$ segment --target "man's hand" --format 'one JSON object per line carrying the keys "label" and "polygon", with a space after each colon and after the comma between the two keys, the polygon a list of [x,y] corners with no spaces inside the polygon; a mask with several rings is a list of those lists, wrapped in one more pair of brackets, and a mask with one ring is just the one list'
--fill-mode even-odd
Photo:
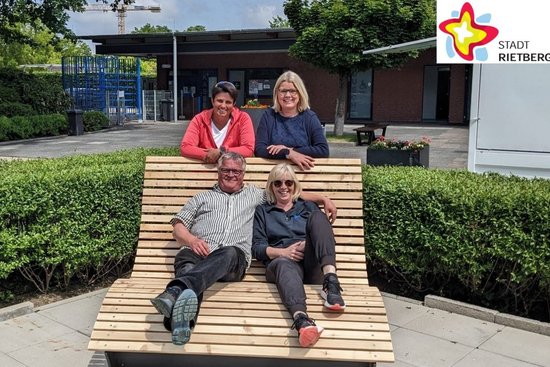
{"label": "man's hand", "polygon": [[290,148],[288,158],[290,160],[297,165],[302,170],[308,170],[314,167],[314,164],[315,160],[311,157],[300,153]]}
{"label": "man's hand", "polygon": [[218,149],[210,148],[206,150],[207,154],[205,158],[205,162],[208,163],[216,163],[220,156],[221,156],[221,151]]}
{"label": "man's hand", "polygon": [[194,252],[199,255],[204,257],[208,256],[210,250],[208,245],[204,240],[197,237],[193,237],[195,238],[187,244],[191,249]]}
{"label": "man's hand", "polygon": [[204,240],[197,237],[191,233],[189,231],[183,224],[182,222],[178,221],[173,225],[173,236],[176,241],[181,245],[185,245],[189,247],[194,252],[199,255],[204,257],[208,256],[210,250],[208,244]]}

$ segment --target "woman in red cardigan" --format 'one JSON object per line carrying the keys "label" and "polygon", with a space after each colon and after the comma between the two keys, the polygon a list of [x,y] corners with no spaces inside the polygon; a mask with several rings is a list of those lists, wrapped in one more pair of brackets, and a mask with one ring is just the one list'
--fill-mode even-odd
{"label": "woman in red cardigan", "polygon": [[245,157],[252,157],[255,143],[255,136],[252,121],[248,114],[239,110],[235,105],[238,92],[235,86],[231,82],[223,81],[216,84],[212,90],[212,109],[203,111],[193,117],[183,137],[180,147],[181,155],[190,158],[199,159],[207,163],[215,163],[222,154],[227,151],[237,152]]}

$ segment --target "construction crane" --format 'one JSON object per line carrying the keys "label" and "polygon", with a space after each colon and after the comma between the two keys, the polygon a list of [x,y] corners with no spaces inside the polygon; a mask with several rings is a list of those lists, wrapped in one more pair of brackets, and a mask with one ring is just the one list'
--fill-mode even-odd
{"label": "construction crane", "polygon": [[[161,10],[160,5],[149,6],[133,5],[127,5],[120,3],[116,9],[118,21],[118,34],[125,34],[125,19],[127,15],[127,11],[150,11],[154,13],[159,13]],[[97,11],[108,12],[112,11],[111,5],[107,4],[89,4],[85,6],[85,11]]]}

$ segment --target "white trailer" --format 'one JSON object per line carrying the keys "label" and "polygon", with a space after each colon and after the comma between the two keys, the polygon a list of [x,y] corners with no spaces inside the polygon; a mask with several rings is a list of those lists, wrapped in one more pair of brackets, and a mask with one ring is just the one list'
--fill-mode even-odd
{"label": "white trailer", "polygon": [[468,161],[468,170],[475,172],[495,172],[506,175],[550,178],[550,64],[475,64],[473,68]]}

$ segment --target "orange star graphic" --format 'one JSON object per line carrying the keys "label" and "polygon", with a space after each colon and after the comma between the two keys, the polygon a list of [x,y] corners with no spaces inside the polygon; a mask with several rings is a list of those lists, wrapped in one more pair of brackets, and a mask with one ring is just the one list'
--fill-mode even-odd
{"label": "orange star graphic", "polygon": [[440,30],[450,35],[453,39],[454,50],[464,59],[471,62],[474,58],[473,51],[475,47],[487,44],[495,38],[498,34],[498,29],[494,27],[481,25],[475,22],[475,18],[474,11],[470,3],[466,2],[462,7],[459,18],[452,18],[442,22],[439,26]]}

